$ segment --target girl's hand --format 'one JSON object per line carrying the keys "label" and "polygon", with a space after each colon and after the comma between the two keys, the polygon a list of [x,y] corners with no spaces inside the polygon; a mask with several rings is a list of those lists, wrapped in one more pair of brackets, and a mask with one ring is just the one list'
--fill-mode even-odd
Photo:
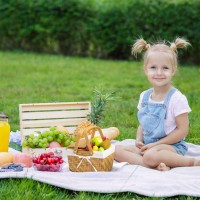
{"label": "girl's hand", "polygon": [[144,143],[142,141],[136,140],[135,142],[135,146],[140,149],[144,146]]}
{"label": "girl's hand", "polygon": [[156,146],[156,143],[148,143],[150,144],[144,145],[141,149],[141,155],[144,155],[145,151],[149,150],[151,148],[154,146]]}

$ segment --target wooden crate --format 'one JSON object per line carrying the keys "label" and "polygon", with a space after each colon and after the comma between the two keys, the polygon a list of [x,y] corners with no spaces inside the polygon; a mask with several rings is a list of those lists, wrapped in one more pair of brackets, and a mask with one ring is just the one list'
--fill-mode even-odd
{"label": "wooden crate", "polygon": [[[66,127],[70,134],[72,134],[77,126],[79,124],[83,121],[86,120],[86,116],[90,113],[91,109],[91,102],[63,102],[61,103],[43,103],[23,104],[19,104],[20,126],[21,140],[24,140],[25,136],[29,135],[35,131],[40,131],[42,132],[49,129],[49,127],[54,126],[62,126]],[[27,148],[22,148],[22,151],[36,156],[44,152],[54,151],[55,152],[61,152],[62,157],[67,155],[66,148],[62,148],[45,148],[47,149],[39,148],[35,149]]]}

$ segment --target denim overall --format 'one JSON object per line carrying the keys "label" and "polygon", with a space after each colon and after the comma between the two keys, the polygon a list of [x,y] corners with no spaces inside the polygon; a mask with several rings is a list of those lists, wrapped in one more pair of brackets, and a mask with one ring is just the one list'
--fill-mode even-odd
{"label": "denim overall", "polygon": [[[142,101],[142,107],[138,112],[138,119],[143,130],[143,136],[144,144],[153,143],[161,139],[166,136],[166,134],[164,128],[164,122],[167,116],[167,110],[168,104],[172,95],[173,95],[176,90],[176,88],[172,88],[169,92],[164,100],[164,103],[151,103],[149,102],[149,98],[153,90],[152,88],[145,92]],[[183,155],[186,153],[187,149],[187,145],[182,139],[181,141],[172,145],[178,153]]]}

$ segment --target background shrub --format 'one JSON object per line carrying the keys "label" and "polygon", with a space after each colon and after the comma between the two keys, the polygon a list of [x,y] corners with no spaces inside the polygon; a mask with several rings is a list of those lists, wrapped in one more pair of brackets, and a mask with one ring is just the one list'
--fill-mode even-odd
{"label": "background shrub", "polygon": [[180,61],[190,63],[200,63],[199,59],[200,55],[200,42],[199,38],[200,26],[200,20],[199,16],[200,10],[200,1],[179,0],[175,1],[171,0],[128,0],[124,1],[114,0],[107,1],[103,0],[99,1],[95,0],[0,0],[0,48],[3,50],[11,50],[16,49],[41,52],[56,53],[67,55],[86,56],[113,59],[133,59],[130,54],[131,46],[135,39],[142,36],[146,40],[150,42],[161,39],[173,41],[176,36],[185,37],[192,45],[188,51],[180,51]]}

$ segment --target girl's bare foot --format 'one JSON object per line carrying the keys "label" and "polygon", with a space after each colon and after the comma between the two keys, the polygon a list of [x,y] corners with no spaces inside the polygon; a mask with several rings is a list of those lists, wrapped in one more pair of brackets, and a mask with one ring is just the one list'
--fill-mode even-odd
{"label": "girl's bare foot", "polygon": [[165,165],[167,164],[163,163],[160,163],[157,167],[156,169],[160,171],[169,171],[170,169],[171,168]]}

